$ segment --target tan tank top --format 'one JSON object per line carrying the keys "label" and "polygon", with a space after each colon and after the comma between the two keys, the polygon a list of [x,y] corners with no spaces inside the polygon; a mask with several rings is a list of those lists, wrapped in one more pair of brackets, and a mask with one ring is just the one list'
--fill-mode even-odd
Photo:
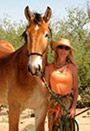
{"label": "tan tank top", "polygon": [[72,89],[73,78],[72,75],[72,64],[68,64],[67,71],[63,73],[64,72],[61,73],[56,71],[54,65],[55,64],[50,64],[50,81],[51,89],[54,93],[63,95],[67,95],[67,94],[71,93]]}

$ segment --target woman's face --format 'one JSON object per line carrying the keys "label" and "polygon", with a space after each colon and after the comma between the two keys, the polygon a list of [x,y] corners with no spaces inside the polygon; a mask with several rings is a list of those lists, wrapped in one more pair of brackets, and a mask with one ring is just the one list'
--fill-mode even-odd
{"label": "woman's face", "polygon": [[56,53],[58,53],[58,56],[61,57],[65,58],[69,55],[70,51],[70,48],[65,46],[58,46],[56,49]]}

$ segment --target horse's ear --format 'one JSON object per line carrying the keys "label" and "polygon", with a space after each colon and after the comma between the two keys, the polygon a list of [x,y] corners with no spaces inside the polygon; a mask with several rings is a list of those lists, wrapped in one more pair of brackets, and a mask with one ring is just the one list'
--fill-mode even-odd
{"label": "horse's ear", "polygon": [[47,9],[43,17],[44,21],[47,23],[49,23],[50,17],[51,19],[52,12],[50,7],[47,7]]}
{"label": "horse's ear", "polygon": [[25,13],[26,19],[30,22],[33,18],[33,17],[30,10],[28,6],[25,8]]}

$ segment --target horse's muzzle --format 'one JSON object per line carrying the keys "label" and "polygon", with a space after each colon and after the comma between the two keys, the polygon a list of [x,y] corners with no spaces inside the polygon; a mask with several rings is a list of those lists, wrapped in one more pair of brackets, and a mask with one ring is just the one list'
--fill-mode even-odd
{"label": "horse's muzzle", "polygon": [[42,71],[40,66],[39,64],[37,68],[30,68],[29,64],[28,66],[28,72],[32,75],[40,76],[42,73]]}
{"label": "horse's muzzle", "polygon": [[41,75],[42,71],[42,56],[39,56],[35,54],[31,54],[33,55],[29,56],[28,68],[28,72],[32,74],[32,75],[36,75],[37,76]]}

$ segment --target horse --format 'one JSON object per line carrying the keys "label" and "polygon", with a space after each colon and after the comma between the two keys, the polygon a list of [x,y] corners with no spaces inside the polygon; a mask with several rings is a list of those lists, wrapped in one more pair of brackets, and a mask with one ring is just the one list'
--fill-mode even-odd
{"label": "horse", "polygon": [[13,44],[8,43],[10,42],[0,40],[0,58],[6,57],[7,56],[11,53],[15,51],[13,46],[11,45]]}
{"label": "horse", "polygon": [[0,60],[0,104],[3,105],[8,105],[9,107],[9,131],[19,131],[19,121],[20,113],[27,108],[33,109],[35,112],[35,127],[36,131],[44,131],[44,124],[47,111],[47,107],[48,103],[47,101],[48,93],[44,93],[40,87],[39,86],[36,77],[41,75],[43,73],[45,66],[46,62],[46,58],[48,50],[48,43],[50,31],[49,27],[49,23],[51,16],[52,12],[50,7],[47,7],[47,8],[44,15],[42,16],[41,14],[37,13],[32,14],[28,6],[25,9],[25,14],[26,18],[28,21],[28,25],[26,28],[25,33],[24,31],[23,36],[25,39],[25,43],[15,51],[14,51],[5,57],[1,57]]}

